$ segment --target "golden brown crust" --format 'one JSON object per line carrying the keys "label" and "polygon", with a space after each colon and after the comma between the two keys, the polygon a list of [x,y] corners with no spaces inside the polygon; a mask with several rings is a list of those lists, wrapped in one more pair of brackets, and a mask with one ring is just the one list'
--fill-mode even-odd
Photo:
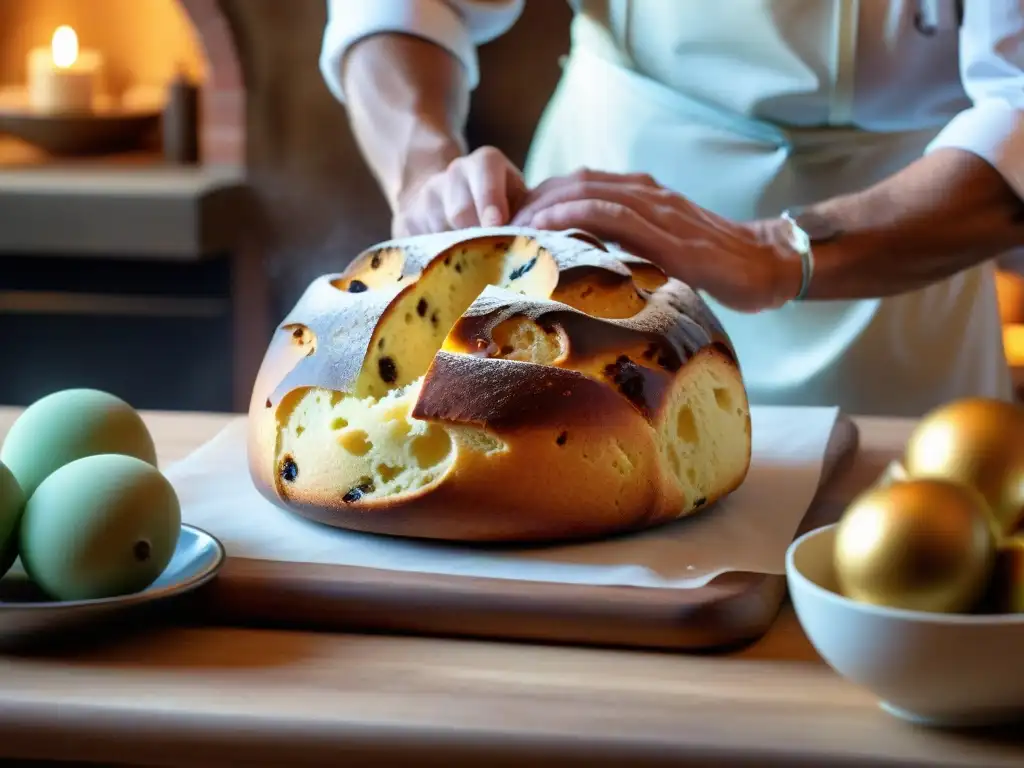
{"label": "golden brown crust", "polygon": [[[486,425],[490,434],[504,444],[504,450],[487,456],[458,449],[450,472],[437,484],[410,495],[379,500],[358,508],[337,500],[291,499],[296,510],[323,523],[359,530],[405,536],[485,541],[521,541],[596,536],[637,524],[665,504],[658,491],[662,484],[649,481],[659,470],[653,436],[632,408],[604,385],[570,371],[558,371],[544,382],[529,374],[530,364],[496,360],[477,360],[470,378],[460,376],[467,359],[439,352],[430,395],[425,392],[416,405],[423,419],[435,408],[446,415],[438,420],[450,425]],[[622,449],[627,444],[637,470],[628,477],[586,475],[583,456]],[[585,515],[580,513],[574,484],[566,473],[578,475],[590,485]],[[628,509],[615,504],[623,494],[634,500]],[[510,407],[502,414],[494,406],[505,401]],[[520,376],[508,377],[507,368],[522,370]],[[551,515],[555,507],[562,510],[561,520]],[[491,410],[473,406],[491,403]]]}
{"label": "golden brown crust", "polygon": [[503,322],[517,316],[528,318],[542,328],[557,330],[565,335],[568,345],[565,357],[558,364],[576,370],[587,361],[612,352],[643,348],[640,363],[674,372],[700,350],[710,346],[718,348],[735,362],[735,352],[724,331],[710,313],[699,309],[706,306],[690,288],[675,280],[671,280],[645,299],[645,306],[636,314],[625,319],[608,319],[592,316],[561,303],[518,296],[489,286],[466,311],[450,332],[450,343],[461,347],[460,351],[481,356],[488,356],[501,351],[493,349],[493,331]]}
{"label": "golden brown crust", "polygon": [[[328,525],[384,534],[473,541],[528,541],[586,538],[647,527],[705,508],[740,485],[749,467],[749,414],[733,347],[720,324],[697,293],[645,260],[606,248],[584,233],[551,233],[505,228],[391,241],[360,254],[344,272],[315,280],[275,333],[255,385],[250,408],[249,453],[251,474],[261,493],[276,504]],[[306,443],[299,460],[304,472],[282,485],[279,450],[290,412],[305,393],[316,389],[344,397],[362,397],[356,386],[379,329],[394,323],[395,306],[427,275],[458,257],[479,258],[492,250],[508,260],[503,286],[487,286],[461,315],[430,364],[411,403],[413,419],[440,425],[453,437],[452,455],[417,487],[386,494],[324,482],[328,459]],[[722,396],[722,413],[700,423],[705,431],[721,417],[729,452],[714,480],[690,487],[676,455],[665,447],[681,409],[701,408]],[[498,343],[509,324],[548,336],[547,358],[531,362],[509,357],[524,352]],[[680,406],[695,388],[708,390],[702,401]],[[472,435],[485,435],[498,448],[481,450]],[[532,296],[516,291],[529,272]]]}
{"label": "golden brown crust", "polygon": [[626,412],[613,389],[575,371],[510,360],[477,358],[443,352],[436,355],[412,414],[415,418],[448,423],[485,427],[499,435],[508,430],[539,427],[561,430],[571,423],[581,423],[599,413],[602,424],[611,429],[617,426],[616,419],[626,419]]}
{"label": "golden brown crust", "polygon": [[[664,471],[653,434],[634,409],[604,385],[570,371],[558,371],[550,388],[535,376],[522,375],[504,383],[497,370],[519,369],[525,374],[532,365],[505,361],[477,361],[491,369],[486,375],[476,366],[469,377],[459,375],[465,360],[440,352],[433,372],[435,393],[421,396],[418,407],[429,413],[428,399],[450,425],[487,423],[491,433],[505,444],[505,450],[487,457],[470,451],[458,452],[448,476],[416,493],[374,501],[358,506],[342,503],[340,495],[333,498],[297,495],[289,498],[286,506],[311,519],[336,527],[406,537],[487,542],[535,542],[589,539],[648,528],[680,518],[685,501]],[[749,417],[745,434],[746,458],[714,493],[707,494],[692,511],[710,512],[715,502],[740,486],[749,467]],[[500,401],[525,408],[516,419],[475,408],[474,403],[494,403]],[[697,360],[712,360],[725,371],[733,364],[717,350],[709,348],[698,353]],[[588,473],[587,466],[601,463],[609,454],[623,471]],[[261,493],[276,504],[283,503],[271,486],[260,485]],[[685,387],[689,371],[683,369],[672,386]],[[561,396],[571,405],[559,411],[550,406]],[[493,397],[489,386],[499,384],[503,397]],[[525,383],[529,388],[523,392],[516,386]]]}

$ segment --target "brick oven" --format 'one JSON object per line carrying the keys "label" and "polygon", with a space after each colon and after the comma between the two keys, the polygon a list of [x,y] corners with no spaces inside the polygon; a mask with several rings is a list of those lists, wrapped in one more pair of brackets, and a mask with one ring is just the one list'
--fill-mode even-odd
{"label": "brick oven", "polygon": [[[0,344],[5,350],[0,381],[0,403],[24,404],[53,389],[89,385],[118,393],[140,407],[201,410],[241,410],[271,325],[265,263],[266,244],[246,177],[246,97],[243,73],[230,23],[217,0],[0,0]],[[81,64],[55,73],[47,98],[62,97],[60,77],[89,77],[90,111],[73,113],[58,102],[40,108],[38,59],[51,43],[57,57],[57,29],[72,30]],[[169,161],[161,148],[169,86],[176,77],[198,88],[197,119],[189,123],[199,162]],[[72,130],[72,118],[87,122],[136,113],[151,117],[152,131],[127,134],[122,147],[75,153],[46,133]],[[18,132],[26,115],[32,130]],[[17,343],[30,335],[31,346]]]}
{"label": "brick oven", "polygon": [[[146,89],[159,93],[178,67],[201,86],[200,140],[203,162],[224,165],[243,165],[246,151],[245,87],[241,62],[229,20],[218,0],[91,0],[87,3],[58,0],[0,0],[0,95],[21,89],[28,80],[27,62],[32,49],[47,44],[55,27],[68,24],[79,33],[82,47],[96,50],[102,57],[101,91],[103,96],[121,98],[133,90]],[[10,157],[0,156],[10,167]]]}
{"label": "brick oven", "polygon": [[206,79],[202,87],[200,134],[201,155],[205,162],[238,165],[244,165],[246,148],[246,99],[244,78],[236,44],[229,21],[217,0],[176,0],[187,15],[201,44],[207,66]]}

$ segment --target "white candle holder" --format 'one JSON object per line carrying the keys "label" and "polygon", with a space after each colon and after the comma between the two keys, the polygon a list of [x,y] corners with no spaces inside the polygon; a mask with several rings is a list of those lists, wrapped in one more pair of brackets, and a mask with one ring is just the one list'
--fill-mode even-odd
{"label": "white candle holder", "polygon": [[106,103],[99,91],[104,59],[98,51],[78,48],[78,38],[70,27],[59,27],[54,33],[50,46],[31,49],[27,61],[27,86],[22,93],[10,95],[0,103],[0,132],[13,135],[53,155],[79,155],[117,152],[137,145],[142,137],[159,126],[161,108],[159,104],[135,104],[127,108]]}
{"label": "white candle holder", "polygon": [[32,110],[47,114],[88,113],[94,110],[96,85],[102,75],[103,59],[99,52],[94,50],[80,50],[77,35],[71,27],[61,25],[53,34],[50,46],[33,48],[29,53],[27,62],[28,80],[28,101]]}

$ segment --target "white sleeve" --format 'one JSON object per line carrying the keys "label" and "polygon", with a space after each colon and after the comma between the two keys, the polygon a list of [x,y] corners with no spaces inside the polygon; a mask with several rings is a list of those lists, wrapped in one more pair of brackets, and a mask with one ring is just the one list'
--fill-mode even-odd
{"label": "white sleeve", "polygon": [[465,67],[471,88],[475,88],[479,80],[479,74],[476,47],[505,33],[521,15],[525,0],[328,0],[328,18],[323,37],[319,61],[321,73],[333,95],[340,101],[345,101],[340,81],[341,62],[348,49],[356,42],[370,35],[388,32],[405,33],[436,43],[454,55]]}
{"label": "white sleeve", "polygon": [[1024,0],[965,0],[965,12],[960,37],[960,68],[963,85],[974,105],[953,118],[928,147],[928,152],[946,146],[973,152],[995,167],[1020,196],[1024,199]]}

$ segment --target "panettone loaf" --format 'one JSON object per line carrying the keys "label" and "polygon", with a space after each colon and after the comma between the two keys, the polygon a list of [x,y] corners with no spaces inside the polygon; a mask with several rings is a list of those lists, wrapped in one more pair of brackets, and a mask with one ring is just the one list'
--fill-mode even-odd
{"label": "panettone loaf", "polygon": [[255,385],[250,410],[249,468],[260,491],[278,505],[328,525],[384,534],[467,541],[520,542],[587,538],[649,527],[692,513],[735,489],[744,480],[750,461],[750,422],[747,398],[733,348],[719,323],[696,293],[648,261],[608,249],[585,234],[501,228],[472,230],[392,241],[359,255],[343,273],[316,279],[275,333]]}

